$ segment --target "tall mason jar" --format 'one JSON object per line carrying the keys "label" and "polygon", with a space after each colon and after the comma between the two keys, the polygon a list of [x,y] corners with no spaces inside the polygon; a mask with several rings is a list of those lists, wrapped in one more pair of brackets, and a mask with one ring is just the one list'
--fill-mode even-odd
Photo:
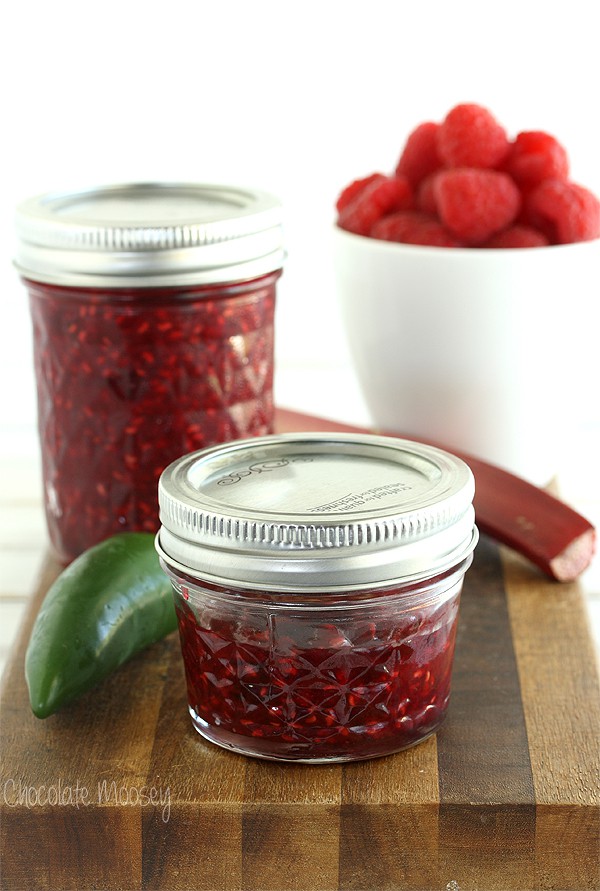
{"label": "tall mason jar", "polygon": [[155,531],[158,527],[157,483],[163,468],[182,453],[235,439],[273,432],[273,350],[276,283],[283,266],[281,206],[277,198],[262,192],[219,185],[156,183],[134,183],[38,196],[22,203],[17,210],[18,249],[15,263],[28,291],[32,318],[46,515],[51,542],[61,561],[68,562],[92,545],[119,531]]}

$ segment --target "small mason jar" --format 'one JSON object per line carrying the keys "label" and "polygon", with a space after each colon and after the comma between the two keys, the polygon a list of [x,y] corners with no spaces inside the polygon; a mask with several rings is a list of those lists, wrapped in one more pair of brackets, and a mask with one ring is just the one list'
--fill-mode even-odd
{"label": "small mason jar", "polygon": [[16,211],[19,240],[16,264],[30,295],[46,511],[50,537],[59,558],[66,562],[104,538],[123,530],[157,531],[156,487],[161,470],[180,454],[234,439],[273,432],[273,334],[275,291],[283,260],[280,203],[269,194],[224,186],[152,183],[107,186],[66,194],[47,194],[25,201]]}
{"label": "small mason jar", "polygon": [[258,758],[315,763],[360,760],[397,752],[422,741],[439,729],[448,707],[461,586],[477,540],[472,503],[474,485],[472,471],[456,457],[424,445],[389,437],[319,434],[297,434],[238,441],[182,457],[164,470],[159,485],[161,528],[156,541],[161,563],[173,585],[191,718],[197,733],[219,746]]}

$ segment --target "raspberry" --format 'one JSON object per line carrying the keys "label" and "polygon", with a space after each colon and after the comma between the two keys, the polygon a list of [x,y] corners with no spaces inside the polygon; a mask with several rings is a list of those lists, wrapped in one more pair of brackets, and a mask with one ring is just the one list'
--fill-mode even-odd
{"label": "raspberry", "polygon": [[503,165],[503,169],[512,176],[518,185],[528,187],[538,184],[546,179],[568,179],[569,165],[567,154],[562,145],[553,136],[541,131],[526,131],[518,134]]}
{"label": "raspberry", "polygon": [[369,235],[373,225],[382,217],[389,213],[399,210],[411,209],[413,205],[413,194],[411,185],[406,177],[400,176],[377,179],[369,184],[339,212],[338,224],[341,228],[356,234]]}
{"label": "raspberry", "polygon": [[435,197],[434,183],[437,174],[433,173],[424,179],[419,186],[416,198],[416,205],[417,209],[432,216],[437,216],[437,207]]}
{"label": "raspberry", "polygon": [[437,137],[437,145],[440,158],[446,167],[463,167],[492,168],[498,166],[505,158],[509,150],[509,143],[505,130],[487,109],[475,104],[459,104],[450,111],[440,126]]}
{"label": "raspberry", "polygon": [[510,225],[515,219],[520,209],[521,198],[518,188],[507,174],[496,171],[471,168],[463,168],[440,172],[435,178],[434,191],[439,214],[442,222],[454,235],[470,244],[480,244],[496,233]]}
{"label": "raspberry", "polygon": [[590,191],[576,184],[557,179],[550,179],[543,182],[529,194],[526,200],[526,211],[529,219],[548,236],[551,243],[562,244],[592,240],[600,236],[600,202]]}
{"label": "raspberry", "polygon": [[386,178],[382,173],[374,173],[366,177],[355,180],[348,185],[341,193],[338,198],[336,204],[336,208],[339,212],[349,205],[354,198],[363,191],[365,187],[376,181],[382,180]]}
{"label": "raspberry", "polygon": [[406,176],[413,185],[418,185],[423,179],[441,166],[441,160],[438,153],[437,142],[437,133],[440,125],[431,122],[427,122],[418,126],[408,137],[396,168],[396,174]]}
{"label": "raspberry", "polygon": [[406,211],[392,214],[381,219],[373,227],[371,233],[372,237],[384,240],[399,242],[416,245],[425,245],[441,247],[459,247],[460,243],[447,231],[437,219],[424,213]]}
{"label": "raspberry", "polygon": [[[354,233],[386,240],[449,246],[529,247],[589,240],[600,237],[600,202],[591,192],[569,181],[569,160],[562,143],[544,131],[522,131],[510,142],[504,128],[488,109],[475,103],[462,103],[453,107],[440,124],[428,120],[414,128],[406,139],[393,176],[377,173],[351,182],[340,194],[337,203],[339,227]],[[415,211],[416,215],[405,216],[404,211]]]}
{"label": "raspberry", "polygon": [[514,225],[497,233],[481,246],[487,248],[518,248],[547,246],[549,242],[545,235],[541,232],[531,227],[518,225]]}

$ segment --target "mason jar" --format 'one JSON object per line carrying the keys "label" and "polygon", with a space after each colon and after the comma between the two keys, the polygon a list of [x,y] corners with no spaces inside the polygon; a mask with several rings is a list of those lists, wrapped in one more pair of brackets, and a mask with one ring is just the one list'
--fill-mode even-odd
{"label": "mason jar", "polygon": [[459,459],[438,449],[391,437],[323,434],[318,433],[263,437],[235,442],[184,456],[166,468],[159,482],[161,527],[156,541],[161,563],[173,586],[186,679],[189,710],[194,728],[208,741],[245,755],[278,760],[314,763],[361,760],[396,752],[423,741],[440,727],[448,708],[461,587],[477,541],[472,502],[475,484],[470,469]]}
{"label": "mason jar", "polygon": [[160,472],[179,454],[230,440],[273,432],[273,332],[276,283],[283,265],[281,206],[275,198],[263,192],[218,185],[153,183],[104,186],[77,192],[45,194],[24,202],[16,211],[19,240],[16,264],[30,295],[46,514],[51,541],[60,559],[67,562],[98,541],[120,531],[157,531],[158,525],[156,490]]}

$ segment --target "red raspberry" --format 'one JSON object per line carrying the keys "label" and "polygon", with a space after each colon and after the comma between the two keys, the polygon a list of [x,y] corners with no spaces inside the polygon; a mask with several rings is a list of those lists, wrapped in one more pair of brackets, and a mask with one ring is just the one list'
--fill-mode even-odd
{"label": "red raspberry", "polygon": [[337,200],[336,205],[338,212],[342,211],[356,197],[363,191],[365,187],[376,181],[382,180],[386,178],[384,174],[378,173],[374,173],[370,175],[353,181],[342,191]]}
{"label": "red raspberry", "polygon": [[505,158],[509,150],[509,143],[506,132],[487,109],[475,104],[459,104],[450,111],[440,126],[437,138],[438,151],[443,163],[447,167],[463,167],[492,168],[498,166]]}
{"label": "red raspberry", "polygon": [[448,232],[444,228],[438,220],[426,214],[416,212],[406,211],[392,214],[381,219],[373,227],[371,233],[372,237],[384,240],[399,242],[416,245],[425,245],[441,247],[459,247],[460,243]]}
{"label": "red raspberry", "polygon": [[518,214],[521,203],[521,197],[518,189],[510,177],[505,173],[500,173],[496,170],[480,170],[470,167],[465,167],[454,170],[447,170],[437,175],[434,186],[435,198],[441,221],[456,237],[471,244],[481,244],[494,234],[510,225]]}
{"label": "red raspberry", "polygon": [[553,136],[541,131],[526,131],[518,134],[503,165],[503,170],[510,174],[520,187],[530,187],[539,183],[546,179],[567,179],[569,171],[569,165],[567,153],[561,144]]}
{"label": "red raspberry", "polygon": [[434,192],[441,221],[455,236],[471,244],[480,244],[488,239],[495,233],[509,226],[515,219],[519,211],[521,199],[518,188],[508,175],[497,171],[468,168],[461,168],[441,172],[435,177]]}
{"label": "red raspberry", "polygon": [[549,237],[551,243],[564,244],[592,240],[600,236],[600,203],[594,194],[583,187],[573,183],[551,178],[543,182],[529,194],[526,200],[526,210],[529,219]]}
{"label": "red raspberry", "polygon": [[338,224],[342,229],[361,235],[369,235],[373,225],[382,217],[389,213],[399,210],[411,209],[413,205],[413,194],[411,186],[407,178],[402,176],[377,179],[368,185],[339,213]]}
{"label": "red raspberry", "polygon": [[425,122],[417,127],[408,137],[396,168],[396,174],[406,176],[413,185],[417,185],[427,176],[441,166],[441,160],[438,153],[437,142],[437,135],[440,125],[432,122]]}
{"label": "red raspberry", "polygon": [[531,187],[533,188],[520,187],[521,201],[521,209],[514,223],[515,225],[524,226],[530,228],[538,228],[537,223],[532,217],[529,211],[529,198],[533,191],[537,190],[537,186]]}
{"label": "red raspberry", "polygon": [[487,248],[515,248],[536,247],[547,246],[549,242],[545,235],[539,231],[531,227],[518,225],[514,225],[495,234],[486,242],[481,246]]}
{"label": "red raspberry", "polygon": [[418,188],[416,199],[416,205],[417,209],[432,216],[437,216],[437,207],[435,197],[434,185],[437,174],[433,173],[424,179],[421,183]]}

